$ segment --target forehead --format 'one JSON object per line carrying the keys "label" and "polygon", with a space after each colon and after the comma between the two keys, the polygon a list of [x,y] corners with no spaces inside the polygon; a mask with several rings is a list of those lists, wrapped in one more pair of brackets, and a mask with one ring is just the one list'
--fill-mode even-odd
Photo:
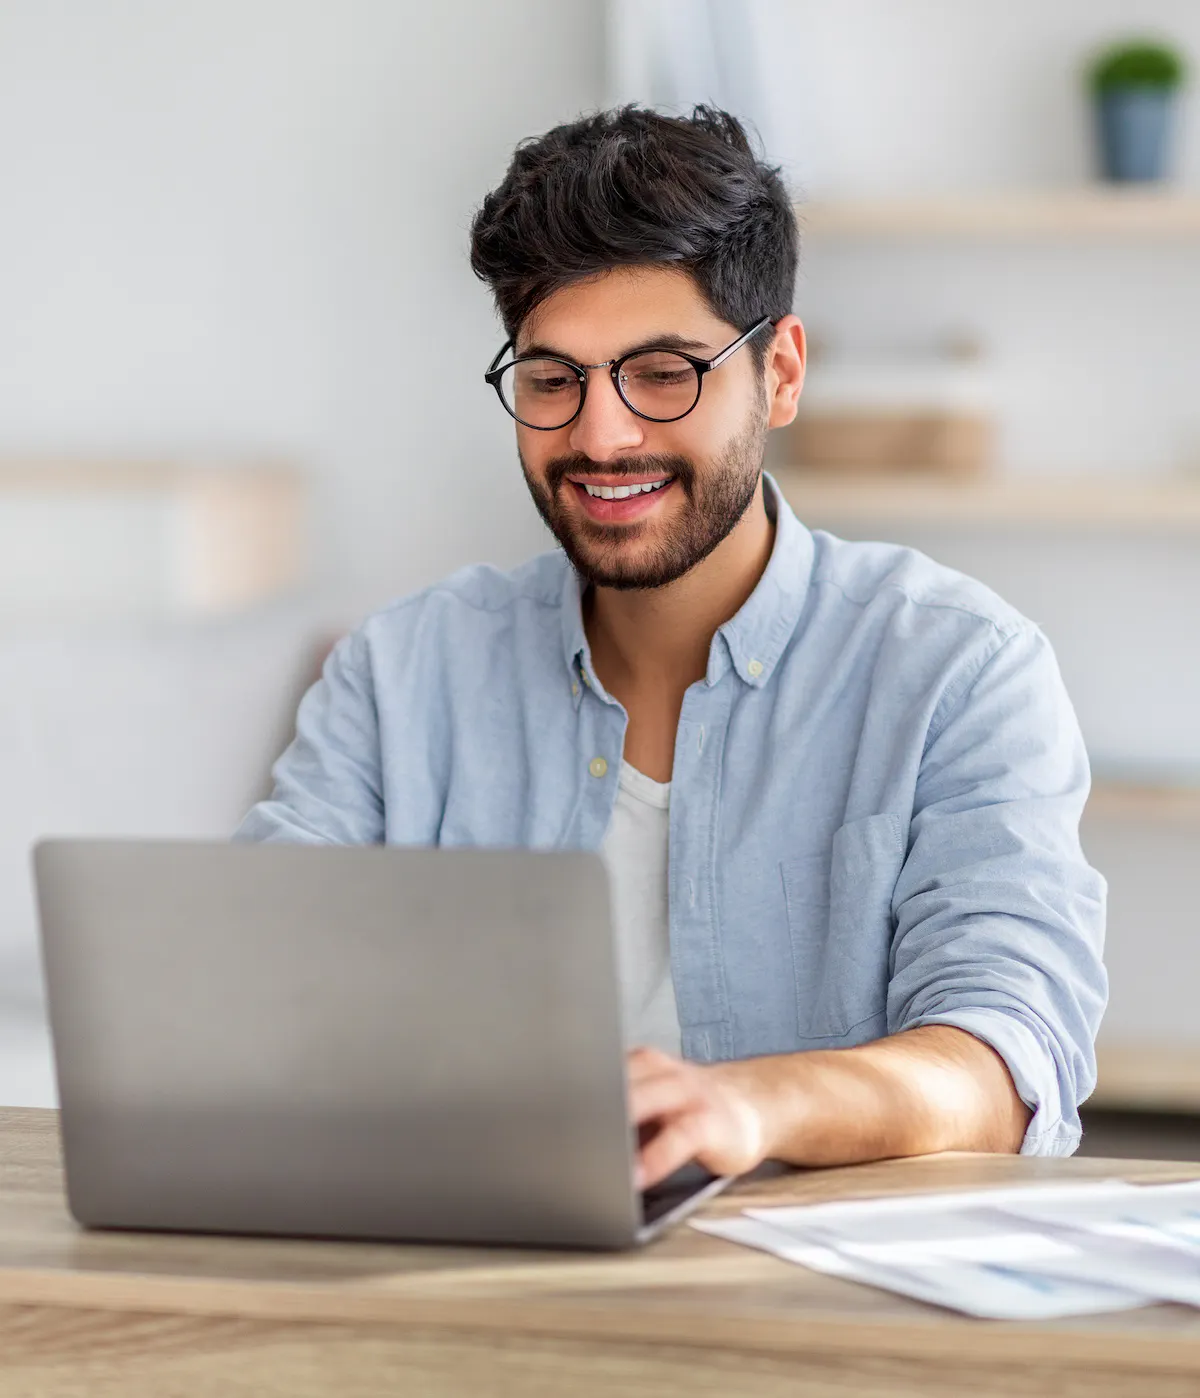
{"label": "forehead", "polygon": [[656,334],[677,334],[720,348],[729,337],[730,327],[714,313],[687,272],[661,267],[616,268],[562,287],[537,306],[519,330],[516,346],[518,354],[535,341],[582,362],[596,362],[653,339]]}

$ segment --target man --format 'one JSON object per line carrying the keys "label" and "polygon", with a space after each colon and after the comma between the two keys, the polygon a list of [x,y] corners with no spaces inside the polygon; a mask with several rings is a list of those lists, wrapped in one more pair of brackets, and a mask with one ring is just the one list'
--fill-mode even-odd
{"label": "man", "polygon": [[486,376],[515,422],[518,451],[532,499],[562,548],[508,574],[478,566],[383,610],[339,644],[300,710],[295,741],[277,764],[275,793],[245,819],[241,839],[601,848],[613,885],[641,1183],[650,1185],[692,1158],[719,1173],[741,1173],[768,1157],[814,1166],[951,1149],[1069,1154],[1079,1139],[1077,1106],[1094,1084],[1093,1038],[1107,994],[1101,959],[1104,884],[1081,855],[1077,824],[1090,784],[1084,748],[1049,645],[1037,629],[983,587],[909,550],[808,533],[761,470],[767,430],[792,422],[805,373],[805,335],[791,308],[798,246],[793,213],[777,174],[757,161],[735,119],[702,107],[687,121],[630,108],[577,121],[522,146],[474,222],[472,265],[492,290],[509,339]]}

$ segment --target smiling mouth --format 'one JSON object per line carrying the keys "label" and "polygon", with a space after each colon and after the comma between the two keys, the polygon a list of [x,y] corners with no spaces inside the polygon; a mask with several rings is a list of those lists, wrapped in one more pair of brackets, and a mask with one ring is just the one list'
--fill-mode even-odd
{"label": "smiling mouth", "polygon": [[565,478],[583,515],[597,525],[633,525],[667,507],[659,503],[670,498],[680,478],[674,473],[656,477],[644,476],[640,479],[610,475],[597,480],[584,477]]}
{"label": "smiling mouth", "polygon": [[660,490],[674,478],[667,476],[658,480],[613,486],[609,485],[595,485],[585,481],[572,482],[581,487],[591,498],[612,499],[623,499],[642,494],[647,494]]}

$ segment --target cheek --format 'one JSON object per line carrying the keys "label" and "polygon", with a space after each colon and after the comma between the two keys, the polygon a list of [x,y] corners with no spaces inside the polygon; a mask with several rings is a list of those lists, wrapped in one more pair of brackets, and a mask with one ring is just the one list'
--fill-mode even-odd
{"label": "cheek", "polygon": [[745,362],[736,364],[730,363],[706,376],[700,400],[695,413],[708,413],[710,421],[721,420],[727,431],[732,425],[744,421],[751,409],[763,400],[762,386],[755,377],[745,372]]}
{"label": "cheek", "polygon": [[691,427],[698,453],[697,460],[701,462],[720,461],[732,444],[767,426],[768,405],[765,398],[763,383],[759,380],[736,381],[732,379],[721,382],[719,372],[709,376],[711,383],[706,385],[699,404],[690,417],[679,425]]}
{"label": "cheek", "polygon": [[517,434],[517,447],[519,460],[526,476],[538,482],[545,479],[545,463],[548,458],[544,450],[544,445],[537,440],[538,434],[528,432],[518,427]]}
{"label": "cheek", "polygon": [[547,465],[551,460],[574,454],[567,440],[567,431],[541,432],[516,424],[516,435],[518,454],[527,473],[537,479],[544,479]]}
{"label": "cheek", "polygon": [[729,431],[728,414],[717,405],[706,405],[703,401],[685,418],[674,424],[664,425],[656,434],[652,444],[647,443],[647,452],[684,457],[701,473],[719,450]]}
{"label": "cheek", "polygon": [[675,423],[654,424],[647,422],[642,424],[644,435],[640,448],[631,456],[683,456],[700,463],[705,458],[715,430],[720,431],[720,416],[714,421],[707,421],[702,411],[704,406],[703,399],[692,412]]}

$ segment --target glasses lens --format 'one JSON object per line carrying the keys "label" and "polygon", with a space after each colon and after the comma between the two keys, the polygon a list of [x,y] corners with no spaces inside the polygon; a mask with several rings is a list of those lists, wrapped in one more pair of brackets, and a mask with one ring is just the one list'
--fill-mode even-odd
{"label": "glasses lens", "polygon": [[685,358],[666,352],[648,352],[626,360],[621,371],[621,387],[626,400],[635,410],[649,418],[664,421],[680,417],[690,411],[699,397],[699,378],[693,366]]}
{"label": "glasses lens", "polygon": [[580,383],[577,375],[569,366],[551,359],[532,359],[520,361],[507,367],[500,379],[500,389],[507,407],[520,422],[533,427],[547,429],[564,426],[575,416],[580,404]]}

